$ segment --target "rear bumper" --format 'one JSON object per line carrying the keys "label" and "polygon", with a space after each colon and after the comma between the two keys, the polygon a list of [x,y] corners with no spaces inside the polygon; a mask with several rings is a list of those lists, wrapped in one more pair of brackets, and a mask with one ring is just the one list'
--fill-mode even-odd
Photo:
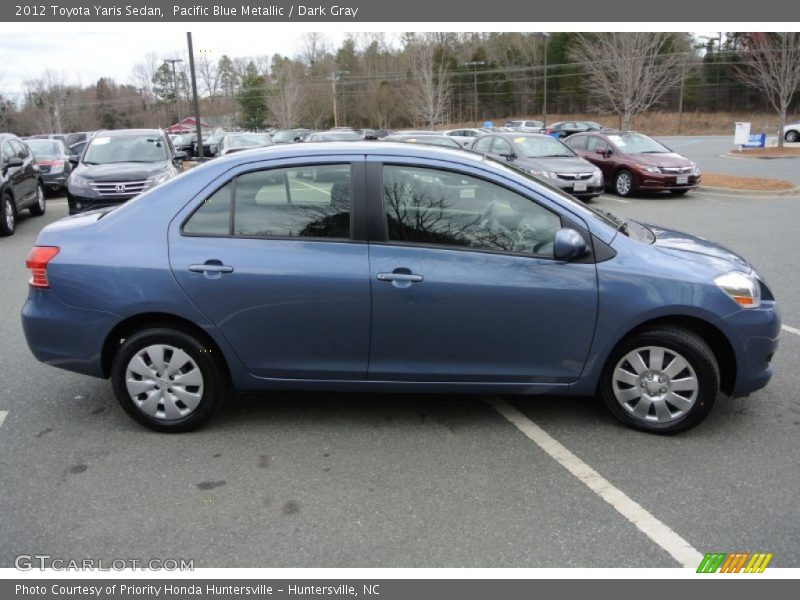
{"label": "rear bumper", "polygon": [[46,188],[50,190],[58,190],[66,187],[68,176],[64,172],[55,174],[43,173],[41,176],[43,182]]}
{"label": "rear bumper", "polygon": [[30,350],[38,360],[49,365],[95,377],[104,377],[101,361],[101,354],[105,338],[116,320],[115,315],[98,311],[81,309],[63,303],[52,290],[31,288],[21,314],[23,330]]}
{"label": "rear bumper", "polygon": [[729,329],[729,337],[733,345],[737,360],[736,379],[730,396],[735,397],[745,396],[766,386],[772,377],[773,372],[771,361],[778,347],[781,328],[780,316],[773,302],[766,302],[761,308],[752,310],[741,310],[726,319],[725,322]]}

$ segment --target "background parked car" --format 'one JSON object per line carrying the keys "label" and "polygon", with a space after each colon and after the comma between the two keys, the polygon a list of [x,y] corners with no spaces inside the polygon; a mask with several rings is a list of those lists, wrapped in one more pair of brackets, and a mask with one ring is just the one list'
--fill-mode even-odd
{"label": "background parked car", "polygon": [[361,135],[353,131],[342,130],[321,132],[310,132],[304,141],[309,143],[316,142],[349,142],[360,141],[363,139]]}
{"label": "background parked car", "polygon": [[78,158],[74,153],[70,153],[62,141],[54,139],[33,139],[26,142],[34,155],[35,161],[41,171],[41,178],[47,190],[54,192],[64,189],[68,178],[73,168],[72,161],[77,162]]}
{"label": "background parked car", "polygon": [[179,134],[169,136],[176,151],[182,152],[186,153],[187,158],[191,158],[196,155],[196,146],[197,134]]}
{"label": "background parked car", "polygon": [[604,128],[599,123],[588,121],[564,121],[551,124],[543,132],[554,137],[564,138],[576,133],[580,133],[590,131],[601,130]]}
{"label": "background parked car", "polygon": [[91,139],[67,183],[67,195],[70,214],[120,204],[170,179],[179,173],[178,167],[186,157],[185,152],[176,152],[170,140],[161,130],[129,129],[105,131],[99,133]]}
{"label": "background parked car", "polygon": [[783,130],[785,140],[791,143],[800,141],[800,121],[798,122],[792,123],[785,126]]}
{"label": "background parked car", "polygon": [[260,147],[265,147],[275,145],[267,133],[228,133],[223,135],[216,145],[218,156],[223,156],[240,151]]}
{"label": "background parked car", "polygon": [[44,189],[39,168],[36,164],[33,154],[29,147],[15,135],[6,133],[0,133],[0,202],[2,209],[0,216],[0,236],[8,236],[13,234],[16,228],[17,216],[21,210],[28,209],[31,215],[40,216],[45,213],[46,207]]}
{"label": "background parked car", "polygon": [[681,195],[698,186],[701,180],[701,173],[695,163],[646,135],[637,132],[595,131],[594,132],[574,135],[565,140],[566,145],[602,170],[605,180],[619,196],[629,196],[638,191],[650,191],[654,192],[669,191],[674,195]]}
{"label": "background parked car", "polygon": [[395,134],[383,138],[382,141],[389,142],[397,142],[414,143],[459,149],[463,149],[463,146],[453,137],[445,135],[407,135]]}
{"label": "background parked car", "polygon": [[517,131],[533,133],[541,133],[544,126],[544,122],[537,120],[514,120],[505,122],[505,126]]}
{"label": "background parked car", "polygon": [[546,135],[517,132],[489,134],[476,140],[471,147],[472,150],[506,162],[529,173],[541,178],[548,183],[584,200],[588,200],[600,195],[605,187],[601,170],[582,158],[558,140]]}
{"label": "background parked car", "polygon": [[462,146],[466,146],[473,142],[475,138],[479,137],[485,134],[486,132],[480,129],[474,128],[462,128],[458,129],[453,129],[440,132],[443,135],[451,137],[457,141]]}

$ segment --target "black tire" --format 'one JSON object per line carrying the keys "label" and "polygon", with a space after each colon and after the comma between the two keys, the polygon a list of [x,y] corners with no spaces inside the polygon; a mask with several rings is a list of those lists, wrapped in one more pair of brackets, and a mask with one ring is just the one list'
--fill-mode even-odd
{"label": "black tire", "polygon": [[[656,434],[673,434],[688,430],[701,422],[711,410],[719,394],[720,380],[719,368],[713,352],[701,337],[691,331],[677,327],[664,326],[643,331],[623,340],[615,349],[607,363],[600,384],[600,394],[612,414],[623,423],[633,428]],[[615,369],[622,359],[629,353],[641,348],[657,346],[676,353],[687,361],[696,376],[697,388],[696,397],[692,406],[681,415],[670,421],[662,423],[636,417],[617,400],[612,380]]]}
{"label": "black tire", "polygon": [[613,183],[613,189],[616,194],[622,197],[630,197],[634,191],[634,181],[633,174],[629,171],[624,169],[621,170],[615,175]]}
{"label": "black tire", "polygon": [[[217,351],[210,348],[195,336],[186,332],[168,327],[154,327],[141,330],[127,338],[117,352],[112,363],[111,378],[115,395],[122,408],[136,421],[154,431],[172,433],[191,431],[204,423],[223,403],[228,391],[226,369]],[[154,345],[167,345],[183,351],[189,356],[202,375],[202,388],[201,399],[195,408],[185,416],[173,419],[161,418],[144,412],[129,393],[126,380],[127,370],[130,362],[139,353]],[[158,379],[166,386],[167,373]]]}
{"label": "black tire", "polygon": [[793,130],[789,130],[785,135],[785,140],[788,142],[792,143],[800,141],[800,132]]}
{"label": "black tire", "polygon": [[[16,223],[16,206],[10,194],[7,193],[2,196],[2,206],[0,206],[0,236],[10,236],[14,234]],[[10,220],[6,217],[10,214]]]}
{"label": "black tire", "polygon": [[29,208],[29,211],[32,216],[43,216],[46,211],[46,197],[45,190],[40,182],[37,186],[37,201],[34,205]]}
{"label": "black tire", "polygon": [[670,190],[671,195],[676,196],[682,196],[688,193],[689,189],[681,189],[679,190]]}

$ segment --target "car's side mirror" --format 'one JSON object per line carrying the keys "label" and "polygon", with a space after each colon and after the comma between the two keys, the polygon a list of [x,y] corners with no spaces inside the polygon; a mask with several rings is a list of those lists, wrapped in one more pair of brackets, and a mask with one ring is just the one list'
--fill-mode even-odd
{"label": "car's side mirror", "polygon": [[501,155],[506,158],[507,161],[512,161],[516,159],[517,157],[516,153],[512,152],[511,153],[503,154]]}
{"label": "car's side mirror", "polygon": [[5,161],[4,166],[6,168],[15,167],[19,167],[24,164],[24,160],[16,156],[12,156]]}
{"label": "car's side mirror", "polygon": [[561,228],[556,232],[553,250],[555,260],[567,261],[584,257],[588,251],[587,245],[583,236],[577,230],[570,228]]}
{"label": "car's side mirror", "polygon": [[69,155],[68,160],[73,166],[76,166],[79,162],[79,156],[74,154],[73,155]]}
{"label": "car's side mirror", "polygon": [[607,150],[601,147],[599,147],[595,149],[595,153],[601,155],[605,156],[607,151]]}
{"label": "car's side mirror", "polygon": [[187,160],[188,156],[186,152],[184,151],[176,151],[173,158],[173,162],[176,163],[182,162],[186,160]]}

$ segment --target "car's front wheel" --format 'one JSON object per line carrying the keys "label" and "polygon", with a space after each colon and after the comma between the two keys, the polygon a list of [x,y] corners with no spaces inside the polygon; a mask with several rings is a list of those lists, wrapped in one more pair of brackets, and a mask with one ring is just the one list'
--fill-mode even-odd
{"label": "car's front wheel", "polygon": [[614,190],[616,194],[622,197],[628,197],[633,193],[634,185],[633,175],[628,170],[621,170],[616,175],[614,179]]}
{"label": "car's front wheel", "polygon": [[792,130],[789,130],[785,135],[785,140],[788,142],[792,143],[796,142],[800,140],[800,132]]}
{"label": "car's front wheel", "polygon": [[622,422],[634,428],[654,433],[669,434],[684,431],[698,424],[710,412],[719,393],[720,382],[719,367],[712,351],[702,338],[688,330],[675,327],[660,327],[644,331],[628,338],[619,344],[607,364],[601,383],[601,394],[610,411]]}
{"label": "car's front wheel", "polygon": [[14,234],[16,223],[16,212],[13,199],[10,194],[7,193],[2,196],[2,213],[0,216],[0,236],[9,236]]}
{"label": "car's front wheel", "polygon": [[224,400],[227,390],[225,370],[220,356],[195,336],[180,330],[164,327],[155,327],[141,330],[125,339],[113,360],[111,378],[116,397],[124,410],[137,421],[151,429],[162,432],[182,432],[195,429],[208,419]]}

